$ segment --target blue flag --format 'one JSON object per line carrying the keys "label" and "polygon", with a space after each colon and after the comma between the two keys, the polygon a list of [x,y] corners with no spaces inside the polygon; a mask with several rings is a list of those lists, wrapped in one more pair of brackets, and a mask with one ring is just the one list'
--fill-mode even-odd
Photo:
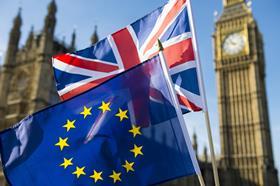
{"label": "blue flag", "polygon": [[[14,186],[63,186],[112,185],[143,186],[155,184],[180,177],[195,174],[199,171],[195,157],[190,143],[185,140],[182,129],[176,114],[158,56],[144,63],[143,63],[84,93],[68,100],[45,109],[27,117],[13,127],[0,133],[0,150],[4,173],[9,183]],[[154,96],[158,99],[153,100]]]}

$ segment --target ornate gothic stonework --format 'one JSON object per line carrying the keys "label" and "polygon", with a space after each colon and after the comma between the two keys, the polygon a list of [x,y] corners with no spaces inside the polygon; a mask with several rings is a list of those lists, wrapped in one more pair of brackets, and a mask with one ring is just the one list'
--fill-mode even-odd
{"label": "ornate gothic stonework", "polygon": [[[244,0],[226,0],[223,13],[216,23],[216,29],[214,34],[215,48],[215,66],[217,82],[218,103],[221,143],[220,169],[232,172],[230,176],[234,181],[234,185],[278,186],[277,173],[274,164],[270,131],[265,82],[265,65],[262,36],[253,17],[251,11],[246,5]],[[232,184],[225,181],[225,185]]]}
{"label": "ornate gothic stonework", "polygon": [[[43,31],[39,34],[35,35],[32,29],[24,46],[20,48],[18,47],[21,33],[20,29],[22,22],[20,10],[14,21],[14,25],[11,31],[5,61],[3,65],[0,69],[0,129],[1,130],[15,124],[29,114],[52,104],[58,102],[58,98],[53,78],[51,62],[51,56],[57,53],[69,51],[71,47],[63,45],[62,43],[54,39],[54,30],[56,21],[55,17],[56,9],[56,5],[53,0],[48,7],[48,13],[45,19],[45,25]],[[4,185],[3,176],[1,172],[0,177],[0,186]]]}

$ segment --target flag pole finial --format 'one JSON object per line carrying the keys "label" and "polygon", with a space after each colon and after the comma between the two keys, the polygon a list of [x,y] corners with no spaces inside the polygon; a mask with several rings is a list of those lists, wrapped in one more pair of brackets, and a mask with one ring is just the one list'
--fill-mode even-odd
{"label": "flag pole finial", "polygon": [[164,49],[164,48],[160,40],[161,39],[158,39],[158,43],[159,51],[163,51]]}

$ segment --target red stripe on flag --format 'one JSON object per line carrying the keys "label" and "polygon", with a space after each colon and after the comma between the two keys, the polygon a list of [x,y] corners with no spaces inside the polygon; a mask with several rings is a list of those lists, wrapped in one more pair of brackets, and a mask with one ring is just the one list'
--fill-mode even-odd
{"label": "red stripe on flag", "polygon": [[75,96],[92,88],[93,88],[98,85],[113,77],[114,76],[116,75],[112,75],[110,76],[109,76],[96,80],[89,82],[70,91],[60,96],[61,99],[64,100],[70,99],[70,98]]}
{"label": "red stripe on flag", "polygon": [[164,53],[168,63],[168,66],[171,68],[186,62],[195,60],[194,52],[193,50],[192,43],[192,39],[187,39],[175,44],[168,47],[164,49]]}
{"label": "red stripe on flag", "polygon": [[111,72],[119,69],[119,67],[115,65],[105,64],[101,62],[90,61],[85,59],[81,59],[70,55],[69,54],[65,54],[63,55],[55,56],[55,60],[56,59],[64,63],[74,66],[90,70],[98,71],[103,72]]}
{"label": "red stripe on flag", "polygon": [[132,37],[127,28],[125,28],[113,34],[112,36],[116,45],[123,63],[125,69],[128,69],[140,63],[140,61],[137,48],[134,42]]}
{"label": "red stripe on flag", "polygon": [[197,112],[197,111],[201,111],[202,109],[194,104],[194,103],[191,102],[186,98],[178,94],[177,93],[178,100],[181,105],[185,106],[190,110]]}
{"label": "red stripe on flag", "polygon": [[178,0],[167,15],[165,19],[160,27],[156,33],[149,41],[147,45],[144,50],[144,54],[150,49],[153,47],[153,46],[157,41],[162,33],[167,27],[170,23],[170,22],[174,20],[174,18],[178,15],[181,10],[182,6],[186,3],[186,0]]}
{"label": "red stripe on flag", "polygon": [[[168,47],[164,48],[164,52],[169,68],[171,68],[181,64],[185,63],[189,61],[194,61],[195,59],[195,57],[192,45],[192,40],[191,38],[179,42]],[[148,57],[151,58],[159,53],[160,52],[157,52],[155,53]]]}

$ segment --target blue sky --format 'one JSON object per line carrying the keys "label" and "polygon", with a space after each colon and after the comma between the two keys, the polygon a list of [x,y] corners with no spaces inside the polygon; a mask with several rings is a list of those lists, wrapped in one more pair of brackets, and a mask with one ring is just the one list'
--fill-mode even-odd
{"label": "blue sky", "polygon": [[[81,49],[89,46],[91,35],[94,29],[94,25],[98,25],[98,33],[101,38],[123,27],[148,13],[154,9],[164,4],[166,0],[87,0],[80,1],[72,0],[57,0],[58,8],[57,18],[56,37],[62,39],[64,36],[69,43],[73,29],[77,28],[77,48]],[[280,16],[280,0],[253,1],[253,12],[260,29],[264,36],[266,63],[266,72],[267,91],[269,107],[271,129],[272,133],[274,148],[274,156],[278,169],[280,169],[280,146],[276,144],[280,139],[280,116],[279,99],[278,95],[280,91],[279,80],[280,76],[279,72],[280,68],[279,61],[279,38],[280,28],[279,24]],[[210,1],[200,0],[193,0],[193,9],[195,22],[197,29],[197,36],[204,76],[209,107],[215,146],[217,153],[220,151],[216,90],[215,77],[214,70],[212,41],[211,36],[214,30],[214,18],[213,14],[216,10],[221,14],[222,4],[222,0],[214,0]],[[23,19],[22,36],[20,43],[24,43],[31,26],[34,25],[36,31],[40,31],[42,28],[47,5],[50,0],[0,0],[0,62],[7,46],[8,36],[12,25],[12,21],[18,10],[19,4],[23,8],[22,15]],[[193,113],[185,116],[191,134],[194,130],[198,135],[200,152],[202,152],[203,147],[208,144],[207,139],[204,120],[202,113]]]}

